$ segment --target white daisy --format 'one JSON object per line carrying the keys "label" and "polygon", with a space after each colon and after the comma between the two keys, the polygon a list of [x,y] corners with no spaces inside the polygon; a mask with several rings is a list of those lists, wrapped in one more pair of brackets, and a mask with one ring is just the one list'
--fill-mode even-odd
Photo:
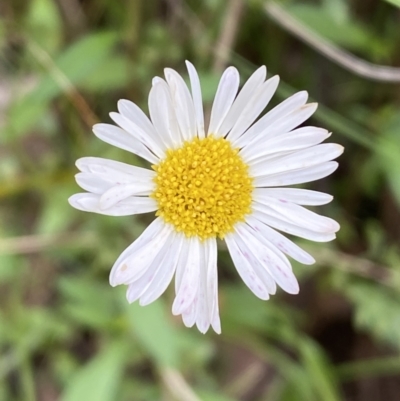
{"label": "white daisy", "polygon": [[173,315],[182,315],[184,324],[189,327],[195,324],[203,334],[211,326],[217,333],[221,332],[217,290],[217,237],[225,240],[234,264],[243,281],[257,297],[266,300],[276,292],[277,285],[290,294],[298,294],[299,286],[286,255],[304,264],[314,264],[314,258],[277,231],[324,243],[333,239],[340,226],[335,221],[308,210],[300,205],[321,205],[332,201],[331,195],[303,189],[281,187],[313,181],[331,174],[339,165],[333,160],[343,152],[343,147],[337,144],[319,144],[331,135],[327,130],[309,126],[295,129],[311,116],[318,106],[313,103],[307,105],[307,91],[300,92],[290,97],[257,120],[272,97],[278,85],[278,75],[266,80],[266,67],[261,67],[253,74],[238,93],[240,81],[238,71],[230,66],[222,75],[212,108],[209,128],[205,132],[200,81],[194,66],[187,61],[191,92],[178,72],[165,68],[165,79],[155,77],[149,96],[149,109],[151,120],[132,102],[123,99],[118,102],[118,113],[109,114],[117,125],[97,124],[93,129],[96,136],[105,142],[138,155],[152,164],[151,170],[101,158],[87,157],[76,161],[80,172],[76,176],[77,183],[87,192],[74,195],[69,199],[71,205],[80,210],[115,216],[123,216],[156,211],[156,218],[136,241],[123,252],[112,267],[110,278],[111,286],[126,284],[128,302],[139,301],[142,306],[153,302],[165,291],[175,274],[175,298],[172,308]]}

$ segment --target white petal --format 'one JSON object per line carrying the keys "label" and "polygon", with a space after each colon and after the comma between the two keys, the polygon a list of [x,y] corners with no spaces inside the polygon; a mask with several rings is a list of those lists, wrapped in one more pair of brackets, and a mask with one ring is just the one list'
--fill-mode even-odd
{"label": "white petal", "polygon": [[219,137],[219,129],[229,111],[236,96],[239,86],[239,82],[240,80],[238,71],[233,66],[226,69],[221,78],[213,104],[210,119],[210,125],[208,131],[208,135],[212,134]]}
{"label": "white petal", "polygon": [[248,254],[243,254],[237,243],[238,237],[235,233],[230,233],[225,236],[225,240],[231,256],[233,262],[240,276],[249,289],[259,298],[265,300],[269,300],[269,295],[267,290],[265,286],[256,274],[254,270],[249,261],[250,255]]}
{"label": "white petal", "polygon": [[175,276],[175,293],[178,293],[178,291],[181,285],[183,276],[186,270],[187,265],[188,261],[188,257],[190,250],[190,239],[188,239],[183,233],[182,241],[183,245],[182,246],[181,252],[177,265]]}
{"label": "white petal", "polygon": [[259,67],[246,82],[231,107],[219,130],[219,135],[224,136],[228,133],[237,122],[246,106],[252,98],[257,90],[265,80],[267,71],[265,66]]}
{"label": "white petal", "polygon": [[303,227],[300,227],[294,224],[276,216],[273,216],[262,211],[254,206],[255,211],[254,209],[253,213],[256,218],[266,224],[280,231],[313,241],[318,242],[327,242],[332,240],[336,238],[336,235],[333,233],[321,233],[313,231]]}
{"label": "white petal", "polygon": [[199,77],[195,68],[189,61],[186,61],[186,65],[188,70],[191,86],[192,97],[194,106],[196,122],[197,132],[199,138],[201,139],[205,137],[204,124],[204,119],[202,99],[202,95]]}
{"label": "white petal", "polygon": [[268,198],[266,197],[254,202],[254,207],[266,213],[271,214],[271,216],[277,217],[283,220],[286,220],[296,225],[307,228],[313,231],[325,233],[337,232],[340,228],[339,224],[334,220],[324,216],[321,216],[301,206],[285,201],[283,202],[274,198]]}
{"label": "white petal", "polygon": [[166,225],[161,218],[156,218],[144,231],[129,247],[124,250],[114,264],[111,270],[110,275],[110,285],[114,281],[111,277],[115,275],[115,271],[121,267],[123,261],[127,259],[141,248],[149,243],[161,233],[165,229]]}
{"label": "white petal", "polygon": [[335,171],[338,166],[338,162],[328,162],[320,164],[314,166],[293,170],[267,176],[256,177],[253,182],[254,187],[267,187],[292,185],[310,182],[323,178],[329,175]]}
{"label": "white petal", "polygon": [[[175,238],[174,233],[172,231],[160,249],[155,248],[152,256],[152,260],[143,270],[139,269],[140,273],[138,272],[132,279],[124,284],[128,284],[127,297],[128,302],[132,303],[141,298],[140,305],[142,305],[142,297],[152,286],[157,277],[162,276],[162,273],[165,263],[168,263],[168,259],[170,259],[170,251],[173,246]],[[146,262],[144,262],[142,266],[146,266]]]}
{"label": "white petal", "polygon": [[119,113],[131,121],[143,131],[147,133],[150,137],[154,139],[158,138],[156,131],[153,126],[151,122],[144,112],[134,103],[128,100],[122,99],[118,101],[118,109]]}
{"label": "white petal", "polygon": [[115,161],[112,160],[94,157],[85,157],[77,160],[76,165],[80,171],[98,176],[107,181],[114,184],[125,184],[143,181],[145,182],[152,181],[155,176],[155,172],[151,170]]}
{"label": "white petal", "polygon": [[158,241],[156,245],[155,241],[140,248],[133,254],[122,262],[114,271],[111,284],[113,287],[122,284],[130,284],[141,278],[148,270],[160,250],[165,243],[166,237],[163,236],[164,241]]}
{"label": "white petal", "polygon": [[253,139],[257,138],[261,135],[267,130],[271,129],[278,121],[285,118],[286,116],[306,103],[308,97],[308,93],[304,90],[293,95],[278,105],[266,114],[259,120],[247,131],[237,140],[232,142],[235,147],[241,148],[250,143]]}
{"label": "white petal", "polygon": [[235,226],[235,230],[241,237],[255,257],[262,268],[266,269],[279,286],[285,291],[291,294],[296,294],[299,292],[299,288],[297,280],[292,271],[289,262],[282,254],[283,258],[276,252],[261,243],[254,234],[254,230],[242,223]]}
{"label": "white petal", "polygon": [[196,134],[196,121],[194,107],[191,95],[182,77],[177,72],[167,67],[164,71],[167,83],[168,83],[176,117],[182,135],[184,140],[190,140],[194,138]]}
{"label": "white petal", "polygon": [[211,324],[213,329],[217,334],[221,334],[221,324],[219,315],[219,311],[217,310],[213,317]]}
{"label": "white petal", "polygon": [[196,325],[200,332],[204,334],[208,329],[210,325],[211,313],[208,296],[207,285],[206,253],[206,246],[204,243],[200,243],[199,250],[199,263],[200,267],[198,289],[196,297]]}
{"label": "white petal", "polygon": [[243,148],[240,153],[246,161],[252,160],[260,156],[265,149],[265,144],[268,139],[287,133],[308,119],[315,111],[317,107],[317,103],[312,103],[300,107],[275,123]]}
{"label": "white petal", "polygon": [[196,313],[197,307],[196,302],[193,302],[182,314],[182,319],[185,326],[190,328],[191,327],[195,324],[196,320]]}
{"label": "white petal", "polygon": [[79,210],[101,214],[112,216],[125,216],[146,213],[154,211],[158,209],[157,203],[154,199],[147,197],[131,197],[120,202],[111,207],[106,210],[100,209],[100,195],[91,193],[79,193],[72,196],[68,199],[69,203],[75,208]]}
{"label": "white petal", "polygon": [[146,271],[159,252],[171,236],[172,229],[170,225],[158,222],[157,218],[143,233],[134,243],[123,252],[115,263],[110,274],[110,284],[114,286],[122,284],[129,284],[139,279]]}
{"label": "white petal", "polygon": [[260,158],[264,158],[269,155],[273,155],[285,153],[289,153],[316,145],[320,143],[330,136],[330,133],[325,129],[314,127],[302,127],[286,134],[282,134],[268,139],[254,151],[254,158],[252,152],[252,159]]}
{"label": "white petal", "polygon": [[209,304],[210,322],[214,330],[217,334],[221,334],[221,327],[219,314],[218,297],[218,285],[217,262],[217,241],[213,238],[205,241],[206,249],[206,253],[207,277],[207,297]]}
{"label": "white petal", "polygon": [[[118,175],[114,177],[115,182],[111,182],[98,175],[84,172],[76,174],[75,177],[78,184],[87,191],[97,194],[104,194],[109,191],[108,196],[113,192],[118,193],[119,199],[114,201],[108,206],[101,207],[105,209],[121,200],[133,195],[140,196],[148,196],[155,190],[155,183],[151,180],[143,181],[137,180],[134,182],[126,184],[120,184],[120,181]],[[121,194],[125,192],[125,196]]]}
{"label": "white petal", "polygon": [[263,198],[267,197],[271,197],[285,201],[294,203],[300,205],[311,205],[313,206],[326,204],[332,201],[333,198],[334,197],[328,194],[316,191],[296,188],[255,188],[253,191],[252,196],[254,200],[258,201]]}
{"label": "white petal", "polygon": [[160,232],[167,226],[162,218],[158,217],[150,223],[137,240],[135,241],[124,250],[119,257],[115,262],[110,274],[110,278],[113,273],[113,269],[117,266],[120,265],[123,260],[127,258],[143,246],[147,244],[159,235]]}
{"label": "white petal", "polygon": [[183,235],[179,233],[174,232],[170,235],[174,235],[176,237],[171,242],[171,246],[167,253],[167,257],[165,258],[152,282],[150,287],[144,292],[140,299],[140,304],[144,306],[150,304],[163,294],[171,281],[173,276],[175,272],[178,261],[182,249],[183,241]]}
{"label": "white petal", "polygon": [[105,142],[122,149],[126,150],[135,154],[149,161],[150,163],[157,164],[159,160],[156,155],[150,152],[149,149],[131,135],[125,131],[118,127],[112,125],[106,124],[95,124],[93,127],[93,132],[97,137]]}
{"label": "white petal", "polygon": [[[151,131],[146,131],[134,122],[127,117],[119,113],[111,112],[110,115],[111,119],[117,124],[125,131],[127,132],[138,141],[139,141],[157,155],[160,159],[165,157],[165,146],[155,132],[153,126],[151,126]],[[121,109],[121,100],[118,104]]]}
{"label": "white petal", "polygon": [[251,165],[257,165],[257,163],[263,163],[264,165],[268,162],[271,163],[281,159],[282,157],[293,154],[295,152],[291,151],[287,151],[289,152],[282,152],[270,154],[267,154],[250,161],[248,164]]}
{"label": "white petal", "polygon": [[[123,283],[128,285],[126,293],[126,298],[129,303],[136,302],[147,289],[151,285],[151,281],[157,273],[157,267],[155,260],[149,264],[151,265],[146,265],[145,269],[142,274],[137,280],[130,283]],[[160,251],[158,255],[162,255]]]}
{"label": "white petal", "polygon": [[155,76],[157,77],[153,77],[152,82],[152,86],[153,86],[161,82],[165,82],[164,79],[161,78],[161,77]]}
{"label": "white petal", "polygon": [[246,217],[246,222],[256,231],[260,232],[263,238],[269,241],[281,251],[290,256],[294,259],[301,263],[308,265],[315,263],[315,259],[309,254],[284,236],[260,221],[252,215]]}
{"label": "white petal", "polygon": [[253,95],[253,97],[248,101],[240,115],[240,117],[231,131],[228,135],[229,140],[233,141],[241,136],[250,126],[265,108],[271,99],[275,92],[278,86],[279,82],[279,76],[274,76],[268,80],[262,85],[258,89]]}
{"label": "white petal", "polygon": [[239,222],[235,227],[236,236],[235,240],[240,250],[252,267],[255,273],[261,282],[262,282],[269,294],[276,294],[276,284],[274,279],[271,275],[269,271],[260,263],[256,257],[254,252],[250,246],[249,240],[251,241],[252,236],[243,235],[238,228],[244,224]]}
{"label": "white petal", "polygon": [[134,195],[149,195],[154,187],[154,183],[150,182],[142,183],[138,182],[138,183],[123,184],[119,184],[112,187],[102,194],[100,198],[99,205],[100,209],[104,211],[115,205],[120,202]]}
{"label": "white petal", "polygon": [[90,192],[97,194],[101,194],[108,190],[112,185],[111,183],[105,180],[100,177],[90,173],[77,173],[75,177],[77,184],[83,189]]}
{"label": "white petal", "polygon": [[200,273],[197,293],[191,305],[181,314],[185,325],[190,327],[195,323],[201,333],[205,333],[211,325],[216,332],[220,334],[221,330],[219,315],[218,300],[217,255],[217,247],[215,239],[210,239],[200,243]]}
{"label": "white petal", "polygon": [[132,303],[133,302],[140,298],[139,304],[142,306],[148,305],[160,296],[168,286],[171,281],[176,265],[179,254],[181,243],[176,232],[173,231],[163,246],[142,276],[132,282],[129,286],[127,293],[128,302]]}
{"label": "white petal", "polygon": [[287,171],[290,171],[318,165],[334,159],[341,155],[344,149],[342,145],[331,143],[314,146],[306,149],[295,152],[272,161],[268,160],[264,162],[262,158],[258,160],[250,163],[246,158],[244,158],[245,162],[249,163],[250,167],[250,174],[254,177],[265,176],[269,176]]}
{"label": "white petal", "polygon": [[152,86],[149,96],[149,111],[153,125],[166,148],[173,148],[178,146],[181,142],[181,136],[176,116],[172,104],[172,100],[170,95],[168,85],[163,80]]}
{"label": "white petal", "polygon": [[172,308],[172,313],[176,315],[180,314],[188,308],[193,301],[198,292],[200,269],[200,240],[196,237],[191,237],[189,240],[189,247],[188,258],[185,270],[182,277],[182,281],[175,298]]}
{"label": "white petal", "polygon": [[80,159],[75,163],[82,172],[75,175],[77,183],[84,189],[97,194],[102,194],[114,187],[128,185],[135,187],[131,195],[147,196],[154,191],[155,185],[153,178],[155,174],[153,171],[105,159],[88,157]]}

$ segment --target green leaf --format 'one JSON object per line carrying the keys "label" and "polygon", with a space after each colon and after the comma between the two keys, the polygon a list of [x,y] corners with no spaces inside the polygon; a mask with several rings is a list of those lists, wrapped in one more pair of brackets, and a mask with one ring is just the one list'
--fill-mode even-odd
{"label": "green leaf", "polygon": [[381,136],[378,138],[376,150],[376,156],[383,172],[398,203],[400,206],[400,160],[399,156],[400,142],[399,130],[400,118],[395,107],[391,107],[381,113],[380,119],[381,123],[380,126]]}
{"label": "green leaf", "polygon": [[62,23],[57,6],[53,0],[34,0],[30,3],[30,7],[27,16],[26,27],[27,25],[27,34],[49,53],[54,53],[58,48],[61,42],[62,34]]}
{"label": "green leaf", "polygon": [[33,127],[43,115],[50,102],[64,90],[60,85],[60,83],[55,81],[54,75],[60,73],[67,78],[70,84],[77,86],[82,85],[86,79],[100,69],[104,61],[110,57],[118,38],[115,33],[108,32],[94,33],[73,44],[66,50],[54,61],[57,71],[49,65],[48,70],[35,89],[11,106],[9,113],[9,120],[4,133],[9,139],[22,135]]}
{"label": "green leaf", "polygon": [[203,391],[199,391],[199,397],[200,395],[202,401],[236,401],[236,399],[226,396],[227,395],[218,394],[218,392]]}
{"label": "green leaf", "polygon": [[394,144],[393,141],[386,140],[385,138],[381,138],[378,142],[379,157],[379,161],[388,181],[394,195],[399,205],[400,205],[400,173],[399,175],[400,167],[399,149],[400,140],[398,144]]}
{"label": "green leaf", "polygon": [[332,370],[326,357],[318,346],[313,341],[303,338],[301,342],[299,342],[299,348],[302,359],[302,363],[308,375],[310,382],[311,382],[318,399],[329,401],[339,401],[342,399],[338,391],[338,384]]}
{"label": "green leaf", "polygon": [[353,381],[359,379],[365,379],[369,377],[374,377],[375,379],[380,376],[398,376],[400,373],[400,356],[385,356],[383,357],[363,359],[355,362],[347,362],[340,365],[336,368],[336,374],[340,377],[341,381]]}
{"label": "green leaf", "polygon": [[107,283],[103,282],[100,283],[93,280],[93,278],[84,278],[80,276],[76,277],[64,277],[59,280],[59,287],[60,291],[67,300],[63,305],[63,311],[71,318],[82,325],[104,330],[109,328],[111,322],[114,317],[114,309],[115,305],[113,302],[115,293]]}
{"label": "green leaf", "polygon": [[361,50],[367,53],[370,53],[371,34],[367,28],[353,20],[351,24],[345,22],[344,10],[333,13],[331,9],[333,5],[326,7],[319,7],[306,4],[297,3],[287,7],[288,11],[310,28],[318,33],[325,38],[339,45],[345,46],[350,49],[355,50]]}
{"label": "green leaf", "polygon": [[118,391],[122,376],[125,361],[126,351],[126,347],[119,343],[116,343],[107,347],[80,369],[76,373],[72,378],[61,398],[61,401],[93,400],[100,401],[113,401],[117,399]]}
{"label": "green leaf", "polygon": [[148,306],[142,307],[137,303],[129,305],[124,298],[122,302],[126,305],[129,322],[132,331],[148,354],[155,360],[158,365],[169,367],[178,367],[181,349],[179,331],[174,327],[169,319],[170,313],[161,299],[160,299]]}
{"label": "green leaf", "polygon": [[371,283],[355,282],[342,287],[347,295],[355,306],[355,321],[358,327],[369,332],[379,340],[400,349],[400,333],[399,329],[400,325],[400,294],[381,286]]}
{"label": "green leaf", "polygon": [[[13,282],[13,280],[17,280],[19,276],[23,276],[23,273],[27,270],[29,270],[29,265],[28,261],[24,258],[18,255],[7,254],[7,249],[0,241],[0,280],[2,283]],[[0,234],[2,234],[1,230]]]}
{"label": "green leaf", "polygon": [[46,193],[45,202],[45,206],[37,224],[37,228],[36,232],[39,234],[58,234],[66,230],[72,219],[74,211],[67,201],[68,197],[73,193],[70,186],[64,185],[53,185],[50,190]]}
{"label": "green leaf", "polygon": [[387,2],[397,7],[400,7],[400,0],[384,0]]}
{"label": "green leaf", "polygon": [[[78,42],[74,44],[63,53],[58,59],[56,63],[58,66],[71,81],[73,84],[82,84],[90,75],[94,73],[100,68],[102,63],[110,57],[112,51],[117,43],[118,37],[116,33],[112,32],[99,32],[88,35]],[[48,84],[48,91],[51,87],[54,91],[55,88]]]}
{"label": "green leaf", "polygon": [[233,331],[240,330],[249,330],[267,333],[271,336],[282,337],[282,331],[297,331],[294,327],[295,321],[292,319],[293,315],[289,308],[272,303],[267,303],[259,302],[258,298],[243,285],[238,286],[230,286],[224,287],[223,294],[225,301],[225,306],[222,312],[222,319],[226,328]]}
{"label": "green leaf", "polygon": [[120,89],[127,85],[133,77],[130,73],[130,67],[129,61],[126,57],[118,56],[106,60],[83,82],[82,87],[87,90],[94,92],[100,91]]}
{"label": "green leaf", "polygon": [[333,20],[340,24],[349,23],[349,5],[347,1],[348,0],[324,0],[323,3],[323,7],[331,16]]}
{"label": "green leaf", "polygon": [[[240,336],[239,341],[240,346],[246,345],[251,349],[253,353],[263,359],[267,365],[272,365],[280,374],[283,380],[280,392],[284,393],[277,399],[284,401],[301,401],[305,400],[310,401],[320,401],[315,397],[315,393],[307,371],[299,362],[275,345],[269,345],[266,337],[260,340],[250,334],[249,336]],[[293,333],[293,339],[296,335],[296,345],[305,337],[301,331],[297,331],[297,333]]]}

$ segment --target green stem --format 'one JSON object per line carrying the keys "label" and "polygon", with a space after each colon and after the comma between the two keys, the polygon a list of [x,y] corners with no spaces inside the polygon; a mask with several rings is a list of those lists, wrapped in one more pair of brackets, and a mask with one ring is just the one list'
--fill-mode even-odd
{"label": "green stem", "polygon": [[23,395],[23,401],[36,401],[35,388],[32,367],[30,361],[25,357],[20,367],[21,386],[21,390]]}
{"label": "green stem", "polygon": [[393,357],[389,357],[379,358],[354,362],[343,364],[336,369],[336,373],[341,381],[348,381],[355,380],[359,378],[373,377],[382,376],[392,376],[400,374],[400,356]]}

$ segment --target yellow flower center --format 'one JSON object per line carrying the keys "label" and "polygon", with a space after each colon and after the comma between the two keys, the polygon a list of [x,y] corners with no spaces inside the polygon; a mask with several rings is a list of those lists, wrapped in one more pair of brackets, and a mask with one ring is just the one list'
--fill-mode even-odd
{"label": "yellow flower center", "polygon": [[223,138],[216,138],[211,135],[204,139],[196,138],[183,144],[179,149],[168,150],[166,158],[152,168],[157,172],[155,179],[156,188],[151,196],[158,202],[159,209],[156,214],[175,226],[176,230],[184,233],[187,237],[196,236],[203,240],[212,237],[218,236],[222,238],[233,229],[234,224],[244,220],[245,215],[249,213],[252,197],[252,179],[248,173],[248,167],[238,153],[239,149],[232,148],[231,143]]}

